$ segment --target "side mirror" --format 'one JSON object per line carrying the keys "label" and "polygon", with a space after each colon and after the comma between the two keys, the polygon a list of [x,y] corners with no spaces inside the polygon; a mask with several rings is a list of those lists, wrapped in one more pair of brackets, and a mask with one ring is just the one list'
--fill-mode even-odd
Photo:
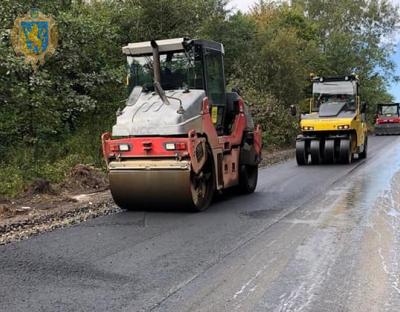
{"label": "side mirror", "polygon": [[232,88],[232,92],[234,92],[238,94],[240,97],[241,95],[241,91],[239,87],[236,86]]}
{"label": "side mirror", "polygon": [[297,114],[297,110],[295,105],[290,105],[290,113],[292,116],[296,116]]}
{"label": "side mirror", "polygon": [[366,113],[367,107],[367,103],[365,102],[361,102],[361,113]]}

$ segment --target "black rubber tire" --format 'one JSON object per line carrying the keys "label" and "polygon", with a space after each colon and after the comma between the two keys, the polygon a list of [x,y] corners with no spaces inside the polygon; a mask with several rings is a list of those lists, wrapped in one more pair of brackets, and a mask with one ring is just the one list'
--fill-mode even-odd
{"label": "black rubber tire", "polygon": [[335,140],[327,140],[325,141],[324,150],[324,162],[327,164],[331,164],[335,163]]}
{"label": "black rubber tire", "polygon": [[365,159],[367,158],[368,142],[368,137],[365,137],[364,144],[364,151],[361,153],[359,153],[359,159]]}
{"label": "black rubber tire", "polygon": [[307,165],[308,163],[308,155],[306,149],[306,141],[296,141],[296,160],[298,165],[300,166]]}
{"label": "black rubber tire", "polygon": [[350,164],[352,161],[351,141],[351,139],[342,139],[340,140],[339,153],[339,159],[340,163],[345,164]]}
{"label": "black rubber tire", "polygon": [[310,144],[311,163],[314,165],[319,165],[321,162],[321,150],[320,145],[321,147],[321,142],[318,140],[312,140]]}
{"label": "black rubber tire", "polygon": [[193,196],[195,189],[200,186],[204,188],[204,195],[199,200],[194,197],[193,198],[190,210],[194,212],[200,212],[206,210],[212,202],[216,187],[215,186],[215,179],[214,168],[213,164],[212,155],[209,148],[207,152],[208,156],[208,159],[201,170],[199,174],[192,172],[191,177],[191,182],[192,196]]}
{"label": "black rubber tire", "polygon": [[241,165],[239,175],[239,189],[242,194],[250,194],[254,192],[256,188],[258,180],[258,165],[254,166],[248,165]]}

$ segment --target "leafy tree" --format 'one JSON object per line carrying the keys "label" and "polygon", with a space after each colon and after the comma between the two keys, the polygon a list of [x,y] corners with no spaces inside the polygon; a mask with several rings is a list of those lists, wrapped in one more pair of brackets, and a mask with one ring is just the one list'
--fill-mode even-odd
{"label": "leafy tree", "polygon": [[256,22],[249,16],[239,12],[236,13],[227,17],[223,13],[217,18],[211,20],[203,26],[201,37],[223,43],[225,50],[225,62],[224,64],[226,76],[228,79],[235,76],[235,65],[240,66],[248,56],[249,52],[256,48]]}
{"label": "leafy tree", "polygon": [[307,83],[305,79],[309,74],[311,65],[318,52],[315,40],[316,36],[313,23],[305,18],[299,10],[293,9],[286,5],[279,5],[272,3],[261,2],[252,9],[251,14],[257,24],[256,48],[252,52],[245,63],[244,68],[251,69],[251,80],[254,84],[254,88],[260,92],[267,91],[270,93],[286,107],[301,100],[305,95],[303,91]]}
{"label": "leafy tree", "polygon": [[360,76],[362,87],[362,96],[369,104],[370,118],[372,118],[376,104],[380,102],[390,102],[392,98],[387,91],[387,86],[391,79],[397,79],[394,75],[394,65],[390,57],[394,50],[393,37],[399,18],[398,9],[388,1],[370,0],[372,1],[360,0],[353,1],[347,0],[327,1],[319,0],[295,0],[292,4],[304,11],[304,15],[315,21],[318,34],[318,45],[322,53],[315,63],[313,71],[323,75],[342,75],[354,72]]}

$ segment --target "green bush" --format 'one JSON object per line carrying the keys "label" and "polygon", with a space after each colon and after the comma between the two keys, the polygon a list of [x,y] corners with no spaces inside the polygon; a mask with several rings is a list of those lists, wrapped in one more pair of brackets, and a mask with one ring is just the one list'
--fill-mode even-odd
{"label": "green bush", "polygon": [[0,197],[14,197],[18,195],[23,191],[27,184],[26,178],[23,171],[17,166],[13,166],[8,164],[0,164]]}

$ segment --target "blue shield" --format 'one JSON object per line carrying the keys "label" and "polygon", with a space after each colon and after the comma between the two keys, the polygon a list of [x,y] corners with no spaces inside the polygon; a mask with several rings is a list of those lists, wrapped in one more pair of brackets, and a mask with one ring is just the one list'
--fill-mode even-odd
{"label": "blue shield", "polygon": [[23,32],[24,44],[26,44],[26,48],[32,53],[37,55],[43,53],[47,50],[49,39],[49,23],[46,21],[24,21],[20,23]]}

